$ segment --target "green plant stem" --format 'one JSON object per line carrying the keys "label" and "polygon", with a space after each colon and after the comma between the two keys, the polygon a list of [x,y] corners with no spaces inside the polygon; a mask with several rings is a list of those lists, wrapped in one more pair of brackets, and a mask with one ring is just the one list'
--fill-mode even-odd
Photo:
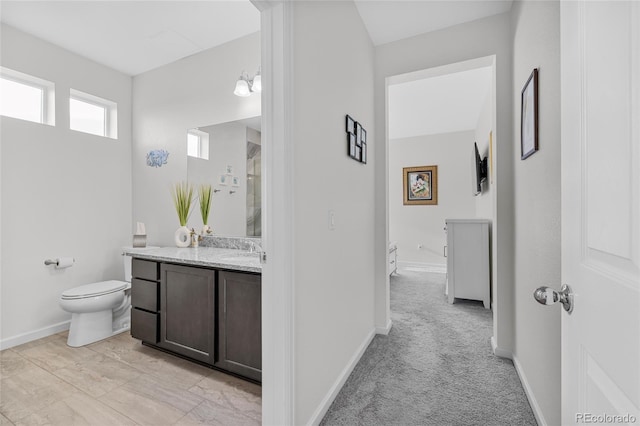
{"label": "green plant stem", "polygon": [[203,225],[207,225],[209,215],[210,211],[212,196],[212,188],[210,184],[201,184],[198,189],[199,193],[200,209],[203,222]]}
{"label": "green plant stem", "polygon": [[171,192],[175,208],[178,215],[181,226],[186,226],[189,217],[193,199],[193,186],[187,182],[181,182],[174,185]]}

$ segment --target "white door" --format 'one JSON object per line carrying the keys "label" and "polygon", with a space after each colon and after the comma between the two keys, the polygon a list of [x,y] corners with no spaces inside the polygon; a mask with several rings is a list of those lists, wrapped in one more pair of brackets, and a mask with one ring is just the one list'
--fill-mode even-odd
{"label": "white door", "polygon": [[592,423],[625,423],[640,424],[640,92],[640,3],[636,1],[562,1],[561,5],[562,119],[562,279],[574,292],[574,308],[572,313],[562,312],[562,425]]}

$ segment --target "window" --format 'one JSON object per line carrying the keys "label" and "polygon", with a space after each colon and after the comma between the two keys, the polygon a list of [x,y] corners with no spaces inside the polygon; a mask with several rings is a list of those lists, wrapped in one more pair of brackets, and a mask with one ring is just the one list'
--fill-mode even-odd
{"label": "window", "polygon": [[43,124],[54,125],[54,84],[48,81],[6,68],[0,66],[0,115],[11,117]]}
{"label": "window", "polygon": [[70,128],[73,130],[110,138],[117,139],[117,103],[73,89],[71,88],[69,102]]}
{"label": "window", "polygon": [[209,160],[209,134],[205,132],[201,131],[197,129],[190,129],[187,133],[187,152],[188,156]]}

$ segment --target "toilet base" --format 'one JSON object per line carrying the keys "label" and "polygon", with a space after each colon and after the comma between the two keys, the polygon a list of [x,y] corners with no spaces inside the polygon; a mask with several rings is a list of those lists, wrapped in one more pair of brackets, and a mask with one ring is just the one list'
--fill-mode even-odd
{"label": "toilet base", "polygon": [[67,345],[71,347],[81,347],[108,338],[126,331],[130,329],[130,321],[120,317],[114,324],[112,310],[93,313],[73,313],[69,330]]}

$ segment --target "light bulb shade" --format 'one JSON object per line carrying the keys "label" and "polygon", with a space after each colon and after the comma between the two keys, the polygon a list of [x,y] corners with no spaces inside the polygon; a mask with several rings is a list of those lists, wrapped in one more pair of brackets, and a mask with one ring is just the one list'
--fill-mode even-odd
{"label": "light bulb shade", "polygon": [[234,94],[241,97],[245,97],[250,96],[251,93],[250,90],[248,82],[243,78],[241,77],[237,82],[235,87]]}
{"label": "light bulb shade", "polygon": [[254,78],[252,86],[252,91],[260,93],[262,90],[261,80],[261,76],[259,72]]}

